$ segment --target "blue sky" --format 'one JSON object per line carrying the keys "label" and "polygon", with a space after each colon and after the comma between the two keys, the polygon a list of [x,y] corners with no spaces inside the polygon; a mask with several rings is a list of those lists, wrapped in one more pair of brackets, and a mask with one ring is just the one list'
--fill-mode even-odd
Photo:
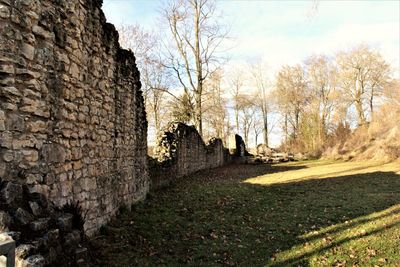
{"label": "blue sky", "polygon": [[[310,16],[313,1],[309,0],[276,1],[238,0],[226,1],[218,1],[219,8],[224,14],[223,23],[231,26],[230,36],[234,39],[232,54],[232,62],[251,60],[255,58],[263,58],[274,69],[278,69],[279,65],[297,63],[314,53],[323,53],[332,54],[339,50],[364,42],[380,49],[388,61],[399,71],[399,64],[400,1],[380,0],[335,1],[331,0],[319,1],[318,9],[314,16]],[[158,10],[164,1],[150,0],[104,0],[103,8],[108,21],[118,25],[122,23],[129,24],[138,24],[147,29],[153,29],[158,27],[157,22]]]}
{"label": "blue sky", "polygon": [[[400,1],[382,0],[359,0],[355,1],[335,0],[320,0],[316,11],[312,9],[313,0],[293,0],[289,1],[277,0],[273,1],[241,0],[218,0],[218,7],[223,13],[222,23],[230,26],[232,40],[227,46],[231,47],[230,51],[231,59],[226,68],[245,64],[254,60],[262,60],[268,67],[268,72],[272,80],[282,65],[300,63],[312,54],[323,54],[333,55],[340,50],[362,43],[367,43],[380,50],[388,62],[393,66],[395,76],[400,78]],[[103,8],[108,21],[118,26],[122,23],[127,24],[138,24],[149,30],[160,28],[157,22],[160,7],[165,0],[104,0]],[[275,133],[273,139],[274,144],[279,143],[279,133]]]}

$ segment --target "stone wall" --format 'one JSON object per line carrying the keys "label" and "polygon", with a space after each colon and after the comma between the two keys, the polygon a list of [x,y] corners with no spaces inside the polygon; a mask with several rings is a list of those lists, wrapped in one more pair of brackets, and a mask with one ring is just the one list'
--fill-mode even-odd
{"label": "stone wall", "polygon": [[155,149],[153,158],[150,158],[150,173],[153,189],[162,186],[191,173],[201,170],[219,167],[230,162],[231,156],[226,148],[225,149],[221,140],[216,138],[211,139],[206,145],[194,126],[188,126],[182,123],[173,123],[164,133],[160,139]]}
{"label": "stone wall", "polygon": [[145,197],[148,190],[147,156],[147,125],[138,71],[133,53],[121,49],[118,43],[118,34],[113,25],[107,23],[101,8],[102,0],[0,0],[0,175],[2,179],[27,185],[30,191],[42,194],[59,207],[78,202],[86,216],[84,226],[86,233],[91,234],[115,214],[120,206],[129,205]]}

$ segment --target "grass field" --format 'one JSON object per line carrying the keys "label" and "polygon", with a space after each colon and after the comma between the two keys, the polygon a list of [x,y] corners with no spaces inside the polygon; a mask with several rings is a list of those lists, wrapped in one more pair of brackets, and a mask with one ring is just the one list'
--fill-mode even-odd
{"label": "grass field", "polygon": [[371,162],[306,161],[272,165],[233,165],[192,175],[174,185],[152,193],[145,202],[135,206],[133,210],[124,212],[103,229],[98,237],[92,239],[91,244],[98,260],[95,266],[400,266],[400,162],[382,164]]}

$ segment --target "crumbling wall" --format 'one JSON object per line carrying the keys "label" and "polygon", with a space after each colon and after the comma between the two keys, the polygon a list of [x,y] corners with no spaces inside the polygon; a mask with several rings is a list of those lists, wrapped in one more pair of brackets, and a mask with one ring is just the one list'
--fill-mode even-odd
{"label": "crumbling wall", "polygon": [[147,156],[147,125],[139,77],[132,52],[121,49],[118,43],[118,34],[113,25],[107,23],[101,8],[102,0],[71,0],[67,1],[41,0],[0,0],[0,178],[27,185],[30,191],[42,194],[57,206],[78,203],[86,215],[84,229],[90,235],[115,214],[120,206],[129,205],[145,197],[148,190]]}
{"label": "crumbling wall", "polygon": [[231,156],[228,151],[223,145],[222,140],[216,138],[211,139],[206,145],[194,126],[189,126],[182,123],[172,123],[160,138],[158,144],[156,145],[153,158],[150,158],[150,173],[153,189],[166,184],[174,180],[189,174],[200,170],[218,167],[230,162]]}

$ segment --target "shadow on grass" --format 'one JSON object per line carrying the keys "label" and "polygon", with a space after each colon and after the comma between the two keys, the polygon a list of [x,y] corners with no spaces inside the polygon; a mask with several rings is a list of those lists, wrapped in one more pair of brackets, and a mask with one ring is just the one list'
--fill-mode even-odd
{"label": "shadow on grass", "polygon": [[[119,266],[152,266],[157,265],[180,266],[260,266],[267,264],[274,266],[307,265],[307,258],[355,239],[378,233],[384,229],[374,228],[369,232],[339,239],[328,244],[272,262],[271,258],[284,251],[290,251],[293,247],[322,238],[328,235],[333,235],[372,221],[383,219],[399,211],[394,210],[385,214],[363,218],[373,213],[384,210],[400,203],[400,195],[397,188],[400,188],[400,176],[393,172],[374,172],[320,179],[305,180],[280,184],[260,185],[241,183],[246,179],[264,174],[302,169],[304,165],[293,166],[277,165],[234,165],[195,174],[168,188],[153,193],[151,198],[144,203],[134,207],[133,211],[123,214],[109,224],[92,245],[99,253],[99,261],[96,265]],[[397,222],[384,227],[396,227]],[[317,230],[323,230],[313,235],[309,234]]]}

